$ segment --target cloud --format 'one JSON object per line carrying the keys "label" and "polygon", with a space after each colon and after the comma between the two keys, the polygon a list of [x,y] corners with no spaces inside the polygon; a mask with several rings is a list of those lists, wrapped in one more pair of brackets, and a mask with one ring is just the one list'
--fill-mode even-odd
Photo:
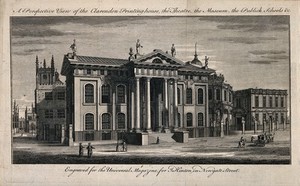
{"label": "cloud", "polygon": [[35,45],[46,44],[58,44],[62,43],[58,41],[54,41],[45,39],[37,39],[33,40],[24,40],[14,41],[13,40],[12,45],[20,46],[29,45],[33,45],[37,44]]}
{"label": "cloud", "polygon": [[250,63],[261,64],[269,64],[274,63],[279,61],[273,60],[256,60],[254,61],[249,61]]}
{"label": "cloud", "polygon": [[200,17],[199,20],[210,21],[216,22],[220,24],[216,28],[222,29],[226,29],[242,31],[255,32],[277,31],[285,31],[289,29],[289,17],[287,16],[217,16],[213,17],[207,16],[209,17]]}
{"label": "cloud", "polygon": [[67,34],[71,34],[71,33],[59,31],[51,28],[47,26],[39,26],[32,28],[33,27],[23,26],[22,27],[14,28],[12,28],[12,36],[19,37],[45,37],[58,36],[62,36]]}
{"label": "cloud", "polygon": [[23,51],[19,52],[20,51],[16,52],[13,52],[14,55],[18,55],[25,56],[30,55],[33,53]]}
{"label": "cloud", "polygon": [[217,41],[226,41],[232,43],[237,43],[248,44],[252,44],[263,43],[265,41],[273,40],[277,40],[277,38],[273,37],[257,37],[253,38],[247,37],[226,37],[222,38],[210,38],[210,40]]}
{"label": "cloud", "polygon": [[256,50],[252,51],[249,51],[249,53],[256,55],[272,54],[285,54],[286,52],[282,50]]}
{"label": "cloud", "polygon": [[273,59],[279,59],[277,60],[282,59],[289,59],[289,56],[285,55],[275,55],[271,56],[261,56],[262,58]]}

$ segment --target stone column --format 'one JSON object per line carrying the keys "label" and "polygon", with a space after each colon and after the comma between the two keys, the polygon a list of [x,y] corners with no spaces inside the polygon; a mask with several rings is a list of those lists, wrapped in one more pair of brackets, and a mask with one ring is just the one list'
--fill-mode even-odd
{"label": "stone column", "polygon": [[245,134],[245,120],[246,119],[242,118],[242,134]]}
{"label": "stone column", "polygon": [[168,109],[169,111],[168,104],[168,79],[164,79],[164,101],[165,105],[164,105],[165,107],[164,122],[163,126],[165,130],[169,128],[169,123],[168,125],[169,120],[169,116]]}
{"label": "stone column", "polygon": [[287,129],[286,128],[286,120],[287,119],[283,118],[283,130]]}
{"label": "stone column", "polygon": [[265,132],[265,128],[266,120],[264,118],[263,123],[263,132]]}
{"label": "stone column", "polygon": [[174,127],[175,129],[178,128],[178,103],[177,96],[178,98],[177,86],[177,82],[178,81],[174,80],[174,125],[175,125]]}
{"label": "stone column", "polygon": [[139,131],[140,129],[140,79],[138,78],[136,78],[136,130]]}
{"label": "stone column", "polygon": [[73,125],[71,124],[69,124],[69,146],[74,146],[73,137]]}
{"label": "stone column", "polygon": [[278,123],[279,123],[277,119],[276,124],[276,132],[278,129]]}
{"label": "stone column", "polygon": [[216,137],[216,121],[214,119],[213,124],[213,137]]}
{"label": "stone column", "polygon": [[147,122],[147,131],[151,131],[151,100],[150,95],[151,97],[150,88],[150,78],[147,78],[146,81],[146,95],[147,93],[146,97],[147,96],[146,103],[147,107],[146,105],[147,114],[146,112]]}
{"label": "stone column", "polygon": [[113,131],[116,130],[116,91],[115,89],[112,93],[112,129]]}
{"label": "stone column", "polygon": [[258,121],[254,120],[254,134],[258,133],[257,132],[257,122]]}
{"label": "stone column", "polygon": [[224,120],[221,120],[221,124],[220,128],[221,126],[220,137],[224,137]]}
{"label": "stone column", "polygon": [[133,100],[135,100],[134,89],[134,82],[132,82],[131,89],[131,128],[130,126],[131,130],[136,126],[134,126],[135,122],[135,112],[134,108],[135,110],[135,104],[134,106],[135,101]]}
{"label": "stone column", "polygon": [[64,144],[65,134],[65,127],[64,123],[61,127],[61,144]]}

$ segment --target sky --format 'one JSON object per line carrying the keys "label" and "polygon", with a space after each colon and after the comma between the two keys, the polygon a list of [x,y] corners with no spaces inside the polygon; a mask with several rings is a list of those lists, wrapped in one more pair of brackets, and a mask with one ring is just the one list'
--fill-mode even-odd
{"label": "sky", "polygon": [[[222,73],[228,83],[232,85],[234,90],[252,88],[289,89],[289,16],[210,16],[188,17],[121,17],[115,16],[113,17],[11,17],[11,50],[12,84],[12,99],[16,101],[20,108],[20,112],[24,112],[26,106],[30,107],[34,101],[35,79],[35,61],[37,55],[41,64],[45,58],[48,67],[53,54],[56,68],[60,72],[64,55],[71,51],[70,46],[76,38],[77,55],[105,57],[128,59],[129,47],[134,48],[137,38],[143,47],[141,53],[146,54],[152,52],[155,48],[170,52],[171,45],[174,44],[177,52],[176,57],[184,62],[192,60],[195,52],[195,43],[197,43],[198,58],[203,62],[205,55],[209,57],[209,68],[215,69],[217,73]],[[65,80],[64,76],[60,76],[61,80]]]}

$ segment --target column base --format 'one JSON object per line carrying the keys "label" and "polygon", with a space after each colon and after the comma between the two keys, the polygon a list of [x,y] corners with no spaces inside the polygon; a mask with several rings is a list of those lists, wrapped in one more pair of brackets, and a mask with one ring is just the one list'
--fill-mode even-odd
{"label": "column base", "polygon": [[162,128],[161,132],[164,133],[171,133],[171,130],[168,128]]}
{"label": "column base", "polygon": [[145,130],[147,131],[145,132],[149,133],[153,133],[152,129],[150,128]]}

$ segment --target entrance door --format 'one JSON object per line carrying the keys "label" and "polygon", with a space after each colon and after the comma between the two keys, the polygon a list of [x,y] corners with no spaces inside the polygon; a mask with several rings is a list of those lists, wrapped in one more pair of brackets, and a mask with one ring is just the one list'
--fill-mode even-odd
{"label": "entrance door", "polygon": [[242,130],[242,118],[241,117],[237,117],[236,120],[236,124],[237,130]]}

